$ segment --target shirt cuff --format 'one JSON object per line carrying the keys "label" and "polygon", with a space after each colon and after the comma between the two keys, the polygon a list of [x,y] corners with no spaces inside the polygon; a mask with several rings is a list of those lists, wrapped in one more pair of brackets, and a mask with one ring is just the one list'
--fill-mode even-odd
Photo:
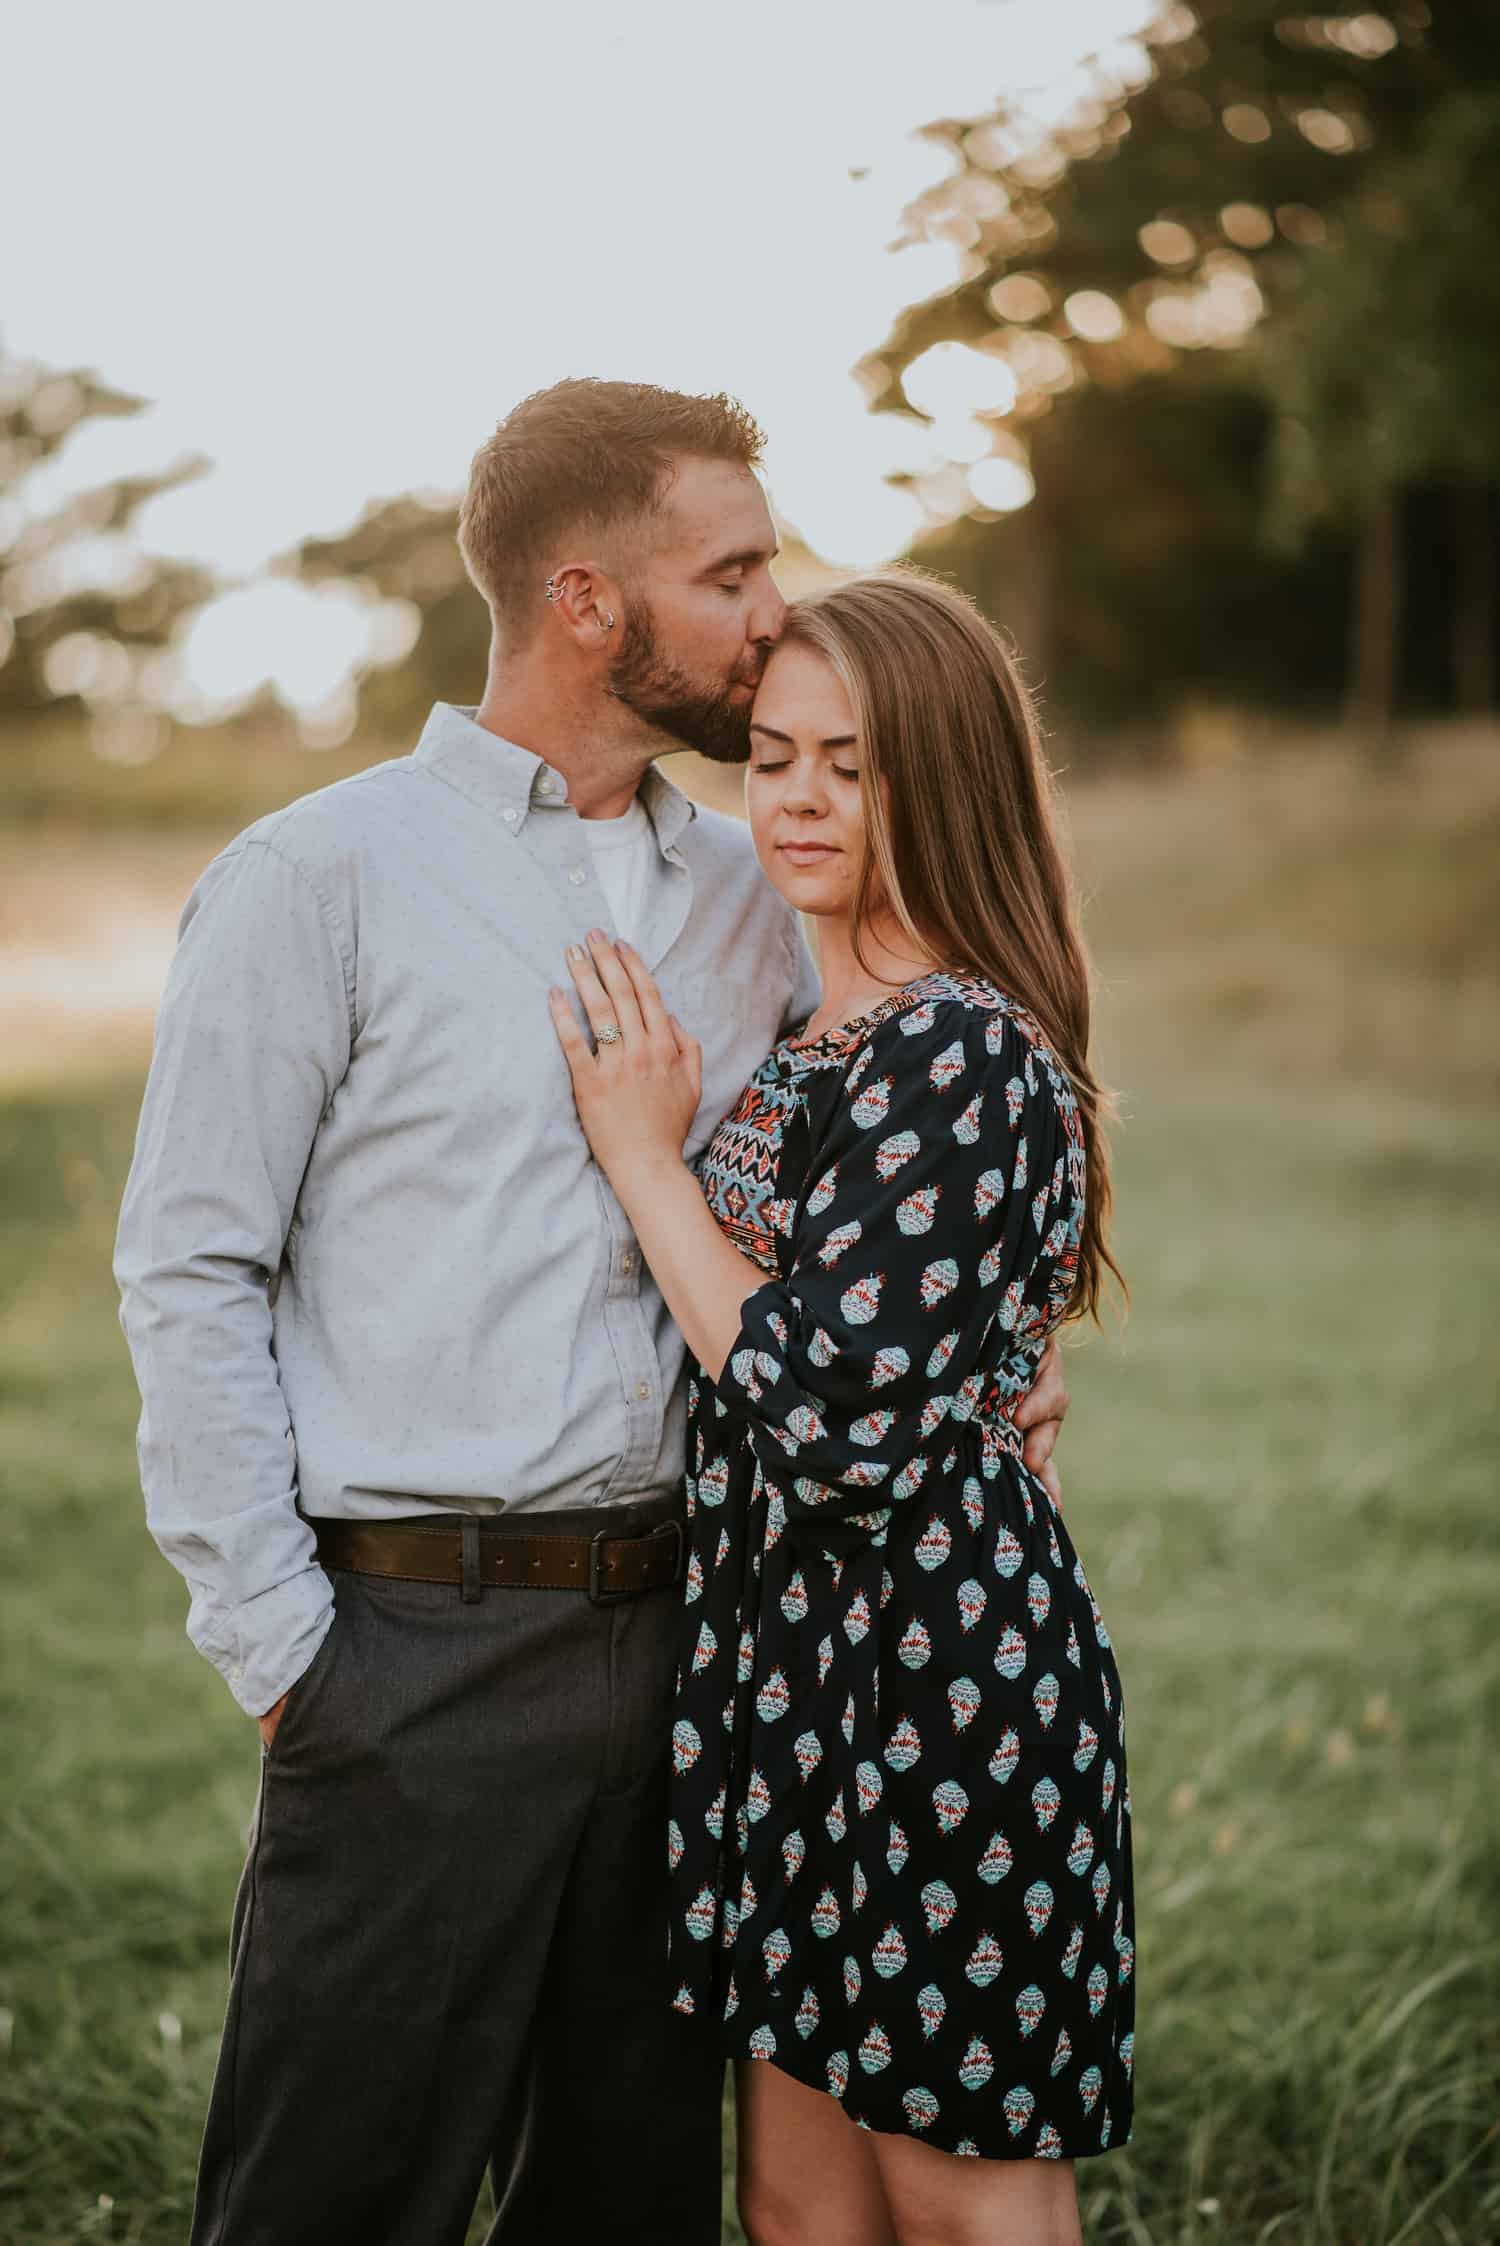
{"label": "shirt cuff", "polygon": [[197,1634],[190,1619],[190,1635],[224,1678],[238,1706],[256,1718],[272,1708],[308,1669],[332,1622],[334,1610],[333,1586],[322,1568],[314,1565],[225,1613],[214,1616],[212,1637]]}

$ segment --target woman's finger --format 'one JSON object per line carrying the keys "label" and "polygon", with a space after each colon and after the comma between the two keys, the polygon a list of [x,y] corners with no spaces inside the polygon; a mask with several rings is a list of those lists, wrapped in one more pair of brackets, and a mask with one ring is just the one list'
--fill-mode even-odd
{"label": "woman's finger", "polygon": [[657,982],[638,953],[629,943],[622,941],[615,947],[632,985],[646,1032],[666,1040],[672,1033],[671,1024]]}
{"label": "woman's finger", "polygon": [[594,968],[606,990],[617,1020],[627,1040],[644,1035],[644,1024],[633,984],[613,945],[601,930],[593,930],[588,937],[588,949]]}
{"label": "woman's finger", "polygon": [[[620,1020],[618,1005],[605,987],[588,952],[578,945],[569,945],[566,958],[596,1042],[607,1029],[618,1028],[624,1037],[628,1033],[628,1024]],[[618,1041],[610,1037],[605,1046],[605,1051],[618,1047]]]}

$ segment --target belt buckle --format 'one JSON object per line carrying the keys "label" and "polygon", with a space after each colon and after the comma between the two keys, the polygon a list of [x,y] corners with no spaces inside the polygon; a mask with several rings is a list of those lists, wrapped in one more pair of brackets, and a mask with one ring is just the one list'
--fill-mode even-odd
{"label": "belt buckle", "polygon": [[603,1542],[639,1542],[654,1539],[667,1530],[674,1539],[674,1568],[670,1582],[674,1584],[682,1577],[686,1546],[685,1530],[682,1522],[674,1518],[657,1525],[643,1537],[623,1537],[606,1529],[598,1530],[590,1540],[587,1589],[590,1602],[596,1605],[615,1604],[636,1595],[634,1589],[614,1590],[605,1587],[601,1580],[604,1569],[600,1548]]}
{"label": "belt buckle", "polygon": [[653,1537],[659,1535],[665,1530],[670,1531],[674,1540],[674,1556],[673,1571],[667,1587],[673,1586],[682,1579],[685,1572],[686,1548],[686,1536],[684,1523],[674,1516],[650,1532]]}
{"label": "belt buckle", "polygon": [[587,1589],[590,1602],[596,1606],[618,1603],[634,1594],[629,1590],[612,1590],[604,1587],[601,1578],[604,1571],[601,1552],[603,1541],[626,1541],[607,1529],[600,1529],[590,1538]]}

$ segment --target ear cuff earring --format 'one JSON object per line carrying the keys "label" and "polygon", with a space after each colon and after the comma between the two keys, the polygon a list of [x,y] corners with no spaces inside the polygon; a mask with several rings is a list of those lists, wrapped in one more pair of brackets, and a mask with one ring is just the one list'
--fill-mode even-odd
{"label": "ear cuff earring", "polygon": [[[555,577],[549,577],[545,582],[545,594],[548,601],[553,604],[562,597],[562,588]],[[609,631],[614,629],[616,620],[613,613],[603,612],[600,619],[603,629]]]}

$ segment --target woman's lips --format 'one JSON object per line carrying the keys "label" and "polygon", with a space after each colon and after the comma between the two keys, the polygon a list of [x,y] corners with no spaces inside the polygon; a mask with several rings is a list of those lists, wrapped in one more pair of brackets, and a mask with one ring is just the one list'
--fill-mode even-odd
{"label": "woman's lips", "polygon": [[806,843],[784,843],[776,847],[795,864],[809,866],[821,862],[838,854],[836,846]]}

